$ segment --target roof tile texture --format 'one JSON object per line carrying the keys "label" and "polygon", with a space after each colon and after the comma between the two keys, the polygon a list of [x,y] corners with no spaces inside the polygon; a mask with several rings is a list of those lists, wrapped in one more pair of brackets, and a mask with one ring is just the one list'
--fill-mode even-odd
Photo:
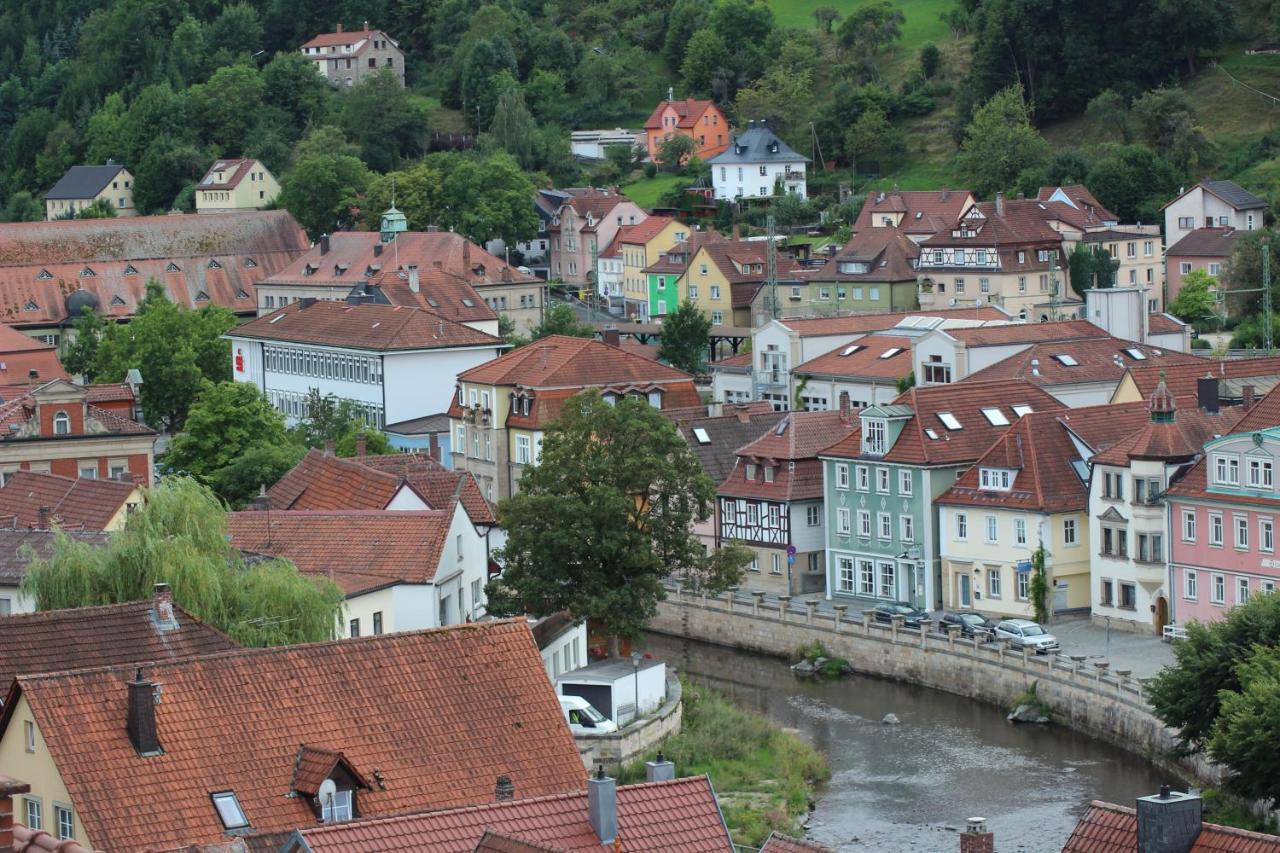
{"label": "roof tile texture", "polygon": [[368,304],[354,305],[323,300],[308,304],[298,301],[235,328],[229,335],[272,342],[306,343],[375,351],[421,350],[460,347],[503,346],[501,339],[448,319],[431,311],[419,308]]}
{"label": "roof tile texture", "polygon": [[102,532],[139,488],[132,482],[78,478],[26,471],[17,471],[0,490],[0,517],[13,517],[17,527],[34,527],[39,524],[39,507],[47,506],[51,509],[53,523],[63,528]]}
{"label": "roof tile texture", "polygon": [[533,388],[577,388],[603,386],[632,382],[678,383],[692,381],[692,377],[676,369],[592,339],[553,335],[536,341],[462,373],[458,376],[461,382]]}
{"label": "roof tile texture", "polygon": [[224,829],[210,800],[210,792],[233,790],[255,832],[274,832],[311,824],[315,819],[306,798],[288,798],[300,743],[341,751],[355,769],[371,778],[376,767],[386,784],[357,794],[361,814],[372,817],[414,810],[450,808],[493,801],[496,777],[508,775],[521,797],[585,790],[585,771],[524,619],[280,648],[243,650],[146,666],[144,676],[162,685],[162,701],[154,706],[162,756],[138,757],[126,734],[127,683],[133,676],[133,666],[18,678],[20,687],[72,797],[88,837],[106,850],[121,851],[224,840]]}
{"label": "roof tile texture", "polygon": [[[1062,853],[1134,853],[1137,849],[1137,817],[1134,809],[1093,800],[1062,849]],[[1203,822],[1201,831],[1191,846],[1189,853],[1277,853],[1280,849],[1280,836],[1268,835]]]}
{"label": "roof tile texture", "polygon": [[801,337],[847,334],[861,334],[891,329],[903,320],[912,317],[934,317],[980,321],[1010,321],[1012,316],[994,306],[985,305],[966,308],[933,309],[926,311],[892,312],[853,314],[841,317],[807,318],[787,318],[780,321],[785,327],[793,330]]}

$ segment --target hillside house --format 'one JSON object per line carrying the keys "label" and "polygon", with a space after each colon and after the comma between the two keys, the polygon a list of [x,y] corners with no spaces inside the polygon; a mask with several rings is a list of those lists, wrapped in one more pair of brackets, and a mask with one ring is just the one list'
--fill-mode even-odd
{"label": "hillside house", "polygon": [[663,142],[675,135],[683,135],[695,140],[694,156],[705,162],[723,151],[729,146],[730,130],[728,119],[722,110],[711,100],[685,99],[676,101],[670,89],[667,99],[659,103],[646,121],[644,127],[649,160],[657,160]]}
{"label": "hillside house", "polygon": [[274,175],[260,161],[251,158],[217,159],[197,184],[195,195],[196,212],[204,214],[263,209],[272,204],[280,192],[280,186]]}
{"label": "hillside house", "polygon": [[780,195],[795,195],[803,199],[807,197],[805,172],[810,160],[792,149],[776,135],[763,121],[750,123],[747,130],[733,138],[729,146],[705,162],[710,167],[715,200],[744,201],[750,199],[765,199]]}
{"label": "hillside house", "polygon": [[301,46],[301,53],[315,65],[317,72],[332,85],[349,88],[382,71],[389,71],[403,87],[405,80],[405,57],[397,41],[381,30],[371,28],[366,20],[361,30],[345,31],[341,23],[337,24],[334,32],[318,34]]}
{"label": "hillside house", "polygon": [[75,165],[45,194],[46,220],[73,219],[77,213],[101,200],[114,210],[117,217],[128,217],[138,215],[133,203],[133,175],[124,167],[109,160],[102,166]]}

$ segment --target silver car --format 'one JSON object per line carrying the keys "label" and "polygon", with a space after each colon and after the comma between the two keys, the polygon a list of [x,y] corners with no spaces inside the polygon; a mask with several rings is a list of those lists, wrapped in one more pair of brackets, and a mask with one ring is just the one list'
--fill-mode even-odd
{"label": "silver car", "polygon": [[999,622],[995,629],[996,638],[1007,638],[1014,647],[1018,648],[1027,647],[1039,654],[1060,648],[1057,639],[1036,622],[1022,619],[1012,619]]}

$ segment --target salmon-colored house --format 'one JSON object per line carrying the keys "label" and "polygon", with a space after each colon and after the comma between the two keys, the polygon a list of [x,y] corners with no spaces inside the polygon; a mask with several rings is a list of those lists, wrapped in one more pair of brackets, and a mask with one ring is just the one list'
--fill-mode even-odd
{"label": "salmon-colored house", "polygon": [[673,92],[669,90],[668,99],[659,103],[644,125],[649,158],[655,159],[663,142],[677,134],[691,137],[696,143],[695,156],[704,161],[726,150],[730,143],[730,130],[727,117],[713,101],[693,99],[674,100]]}

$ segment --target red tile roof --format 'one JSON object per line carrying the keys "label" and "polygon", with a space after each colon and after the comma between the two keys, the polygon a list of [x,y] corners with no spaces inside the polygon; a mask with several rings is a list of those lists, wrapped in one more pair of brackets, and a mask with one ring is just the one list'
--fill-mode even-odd
{"label": "red tile roof", "polygon": [[72,840],[61,840],[44,830],[32,830],[20,824],[15,823],[13,827],[14,844],[13,849],[14,853],[92,853],[89,849]]}
{"label": "red tile roof", "polygon": [[1245,413],[1237,407],[1224,407],[1212,415],[1192,405],[1177,410],[1172,395],[1164,388],[1158,387],[1146,407],[1149,412],[1156,410],[1156,399],[1163,397],[1165,401],[1164,410],[1173,410],[1174,418],[1171,422],[1158,422],[1150,417],[1140,428],[1094,456],[1092,462],[1096,464],[1128,466],[1132,459],[1159,460],[1169,462],[1187,462],[1202,452],[1203,444],[1215,436],[1229,433]]}
{"label": "red tile roof", "polygon": [[374,785],[357,793],[357,810],[370,818],[418,810],[455,808],[492,802],[496,778],[508,776],[521,798],[585,791],[584,767],[524,619],[469,624],[452,628],[266,649],[248,649],[146,665],[142,676],[162,686],[162,701],[154,705],[161,755],[138,756],[126,732],[128,682],[134,678],[134,665],[17,678],[0,729],[12,725],[17,696],[25,697],[88,837],[107,850],[159,849],[225,840],[225,830],[209,797],[215,791],[233,791],[255,833],[272,833],[315,823],[310,799],[290,796],[300,744],[338,751]]}
{"label": "red tile roof", "polygon": [[770,834],[765,843],[761,848],[760,853],[831,853],[831,848],[811,841],[791,837],[774,831]]}
{"label": "red tile roof", "polygon": [[[816,457],[819,452],[858,427],[856,414],[847,418],[838,410],[816,412],[790,412],[772,428],[756,439],[737,450],[737,463],[718,488],[718,495],[757,498],[779,501],[807,500],[821,497],[823,493],[823,467]],[[765,482],[764,466],[774,467],[774,482]],[[754,478],[748,481],[745,466],[749,463],[757,465]]]}
{"label": "red tile roof", "polygon": [[499,347],[504,345],[501,339],[448,319],[434,312],[415,307],[394,307],[370,304],[357,305],[321,300],[310,303],[299,300],[270,314],[256,318],[231,330],[229,336],[267,341],[297,342],[386,352],[464,347]]}
{"label": "red tile roof", "polygon": [[[0,402],[0,438],[1,442],[78,440],[80,435],[55,435],[41,434],[41,425],[35,416],[40,394],[51,386],[70,386],[84,392],[85,401],[89,400],[93,386],[77,386],[66,380],[55,379]],[[86,431],[101,436],[137,435],[142,436],[155,434],[151,429],[114,411],[88,404],[86,408]]]}
{"label": "red tile roof", "polygon": [[[1225,424],[1211,434],[1206,435],[1202,442],[1216,435],[1224,436],[1235,433],[1248,433],[1280,426],[1280,385],[1259,401],[1230,424]],[[1172,496],[1199,498],[1207,496],[1207,478],[1208,458],[1202,456],[1181,479],[1169,487],[1167,493]],[[1275,506],[1275,500],[1265,497],[1240,494],[1229,496],[1233,502],[1246,503],[1262,506]],[[1177,418],[1182,419],[1182,410],[1178,411]],[[1223,414],[1231,411],[1224,409]]]}
{"label": "red tile roof", "polygon": [[[561,207],[570,207],[578,216],[584,219],[589,215],[596,224],[603,220],[618,204],[632,202],[626,195],[615,191],[591,188],[570,188],[570,196]],[[549,231],[559,232],[562,227],[554,222],[547,227]],[[584,230],[592,230],[595,226],[584,226]]]}
{"label": "red tile roof", "polygon": [[1039,188],[1037,198],[1040,202],[1048,202],[1055,192],[1059,190],[1068,197],[1077,208],[1092,213],[1097,220],[1104,220],[1113,221],[1118,220],[1118,216],[1105,208],[1083,184],[1072,184],[1058,187],[1048,186]]}
{"label": "red tile roof", "polygon": [[475,525],[496,523],[492,508],[484,497],[473,475],[467,471],[446,468],[440,463],[423,454],[396,454],[367,456],[357,462],[365,467],[400,477],[433,508],[443,509],[451,499],[458,499]]}
{"label": "red tile roof", "polygon": [[945,333],[962,342],[968,347],[1001,346],[1010,344],[1058,341],[1093,338],[1109,338],[1108,334],[1101,328],[1086,320],[1066,320],[1054,322],[1034,323],[1018,323],[949,329]]}
{"label": "red tile roof", "polygon": [[233,546],[243,551],[288,559],[303,573],[332,579],[349,597],[396,584],[432,584],[443,555],[455,504],[451,500],[443,509],[430,511],[358,510],[326,511],[246,511],[228,515],[228,535]]}
{"label": "red tile roof", "polygon": [[[224,158],[215,161],[202,178],[196,189],[217,189],[222,190],[236,188],[259,164],[258,160],[251,158]],[[220,182],[215,183],[215,175],[220,172],[225,173],[230,172],[230,176]]]}
{"label": "red tile roof", "polygon": [[374,35],[379,35],[390,40],[398,46],[397,42],[381,30],[362,29],[342,32],[335,32],[318,34],[301,46],[302,48],[336,46],[353,44],[363,39],[367,39]]}
{"label": "red tile roof", "polygon": [[882,213],[904,213],[899,226],[904,232],[918,234],[930,234],[950,229],[972,199],[971,192],[962,190],[954,191],[945,189],[936,191],[894,191],[868,195],[854,225],[855,231],[875,228],[875,215]]}
{"label": "red tile roof", "polygon": [[517,386],[534,389],[602,387],[634,383],[667,384],[692,382],[692,377],[683,372],[593,339],[554,335],[538,340],[461,373],[458,378],[460,382],[506,386]]}
{"label": "red tile roof", "polygon": [[683,128],[693,127],[704,112],[716,105],[710,100],[691,99],[666,100],[659,103],[644,124],[645,129],[662,128],[662,113],[669,107],[673,108],[679,117],[677,126]]}
{"label": "red tile roof", "polygon": [[666,226],[676,221],[675,217],[662,215],[649,215],[642,222],[632,225],[625,226],[619,229],[617,238],[618,244],[644,245],[657,236]]}
{"label": "red tile roof", "polygon": [[225,214],[146,216],[91,220],[64,220],[0,225],[0,320],[20,326],[46,326],[68,319],[67,297],[82,289],[96,298],[99,312],[110,319],[131,318],[145,295],[148,280],[161,282],[170,301],[191,309],[214,303],[243,315],[256,312],[255,284],[287,266],[307,250],[308,243],[299,225],[286,210],[274,211],[247,211]]}
{"label": "red tile roof", "polygon": [[[853,344],[842,344],[827,353],[795,366],[792,374],[831,376],[845,378],[868,378],[895,381],[906,376],[912,371],[911,354],[912,339],[888,334],[874,333],[860,338]],[[898,350],[892,355],[884,356],[894,350]]]}
{"label": "red tile roof", "polygon": [[[298,834],[312,853],[390,853],[430,850],[434,853],[472,853],[486,832],[496,832],[542,849],[604,853],[615,850],[696,853],[703,851],[732,851],[733,847],[709,780],[704,775],[663,782],[619,786],[617,790],[618,846],[601,844],[589,823],[586,793],[572,793],[486,804],[468,808],[302,829]],[[516,795],[521,796],[520,782],[516,782]]]}
{"label": "red tile roof", "polygon": [[[1109,337],[1069,340],[1035,344],[1005,359],[969,375],[964,381],[1006,378],[1021,378],[1042,386],[1052,386],[1076,383],[1119,383],[1131,365],[1158,366],[1185,364],[1206,365],[1206,360],[1195,355]],[[1076,364],[1064,364],[1057,356],[1069,356]],[[1145,357],[1140,360],[1133,357],[1131,351],[1140,353]]]}
{"label": "red tile roof", "polygon": [[[26,570],[32,559],[46,559],[54,553],[56,530],[0,529],[0,585],[17,586],[25,576]],[[87,531],[69,530],[64,532],[74,540],[96,547],[106,546],[108,535],[100,531]]]}
{"label": "red tile roof", "polygon": [[[997,202],[979,202],[958,221],[963,223],[965,232],[973,232],[973,236],[956,236],[960,231],[955,224],[945,230],[937,232],[922,243],[925,248],[956,246],[994,247],[998,250],[1004,247],[1040,247],[1060,246],[1063,237],[1048,224],[1054,213],[1068,217],[1076,211],[1060,203],[1043,203],[1033,200],[1022,199]],[[1053,206],[1061,207],[1061,211],[1050,211]],[[1003,206],[1003,212],[999,212],[998,204]]]}
{"label": "red tile roof", "polygon": [[[1134,853],[1137,849],[1137,817],[1134,809],[1095,800],[1091,802],[1062,849],[1062,853]],[[1187,853],[1280,853],[1280,836],[1262,834],[1205,822]]]}
{"label": "red tile roof", "polygon": [[0,683],[6,692],[15,676],[117,665],[214,653],[239,648],[232,640],[175,605],[171,622],[162,624],[157,613],[156,598],[120,604],[19,614],[0,619]]}
{"label": "red tile roof", "polygon": [[1216,257],[1225,258],[1231,255],[1238,233],[1231,227],[1206,227],[1191,231],[1165,250],[1166,257]]}
{"label": "red tile roof", "polygon": [[839,317],[807,318],[785,318],[779,321],[786,327],[795,331],[801,337],[847,334],[860,334],[891,329],[905,319],[913,317],[937,317],[945,319],[958,319],[985,322],[1011,322],[1013,316],[990,304],[972,307],[877,313],[855,314]]}
{"label": "red tile roof", "polygon": [[[878,227],[864,229],[855,234],[838,252],[810,277],[815,282],[894,282],[917,279],[917,270],[914,262],[920,257],[920,247],[902,231],[895,228]],[[841,272],[841,265],[850,262],[866,263],[869,271],[863,273]]]}
{"label": "red tile roof", "polygon": [[102,531],[137,492],[139,487],[132,482],[79,478],[27,471],[19,471],[12,474],[0,491],[0,518],[14,518],[17,527],[33,528],[39,526],[39,508],[48,507],[52,510],[52,522],[61,528]]}
{"label": "red tile roof", "polygon": [[1095,454],[1105,450],[1138,431],[1151,419],[1146,403],[1140,402],[1130,402],[1069,409],[1057,414],[1057,420]]}
{"label": "red tile roof", "polygon": [[1190,397],[1194,399],[1197,393],[1197,382],[1200,377],[1211,376],[1220,379],[1243,379],[1253,377],[1273,379],[1280,376],[1280,356],[1245,359],[1203,359],[1198,363],[1194,362],[1164,367],[1158,365],[1148,366],[1131,366],[1128,372],[1138,392],[1145,401],[1150,397],[1162,377],[1170,391],[1177,398]]}
{"label": "red tile roof", "polygon": [[348,301],[420,308],[463,324],[497,319],[497,315],[472,284],[465,277],[439,269],[419,270],[418,291],[413,291],[407,271],[385,270],[379,271],[370,276],[367,283],[357,283],[348,295]]}
{"label": "red tile roof", "polygon": [[1189,325],[1169,314],[1163,312],[1150,314],[1148,318],[1148,333],[1153,334],[1164,334],[1177,333],[1181,334]]}
{"label": "red tile roof", "polygon": [[[1035,412],[1062,411],[1067,407],[1040,388],[1021,380],[998,380],[989,382],[963,383],[912,388],[898,397],[892,405],[904,407],[911,412],[893,446],[882,459],[887,462],[920,465],[953,465],[971,462],[979,458],[1010,427],[993,425],[982,412],[983,408],[997,408],[1011,426],[1019,418],[1010,408],[1014,405],[1030,405]],[[857,458],[862,456],[859,429],[851,435],[823,451],[822,456]],[[948,429],[938,414],[950,412],[962,427],[958,430]],[[930,429],[937,438],[925,431]]]}

